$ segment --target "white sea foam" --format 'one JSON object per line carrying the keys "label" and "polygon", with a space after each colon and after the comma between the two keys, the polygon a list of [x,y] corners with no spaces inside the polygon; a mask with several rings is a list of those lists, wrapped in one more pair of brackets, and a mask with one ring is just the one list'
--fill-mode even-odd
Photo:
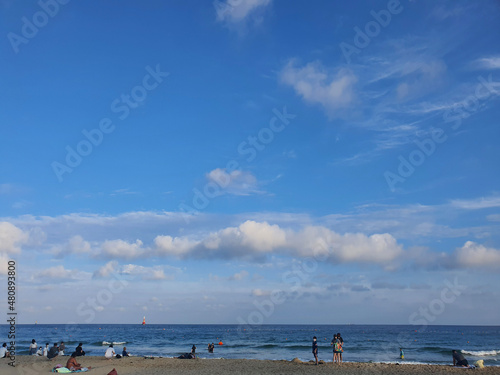
{"label": "white sea foam", "polygon": [[500,350],[494,350],[476,351],[471,351],[464,350],[460,351],[464,354],[466,354],[476,356],[494,356],[500,354]]}
{"label": "white sea foam", "polygon": [[126,342],[114,342],[110,343],[112,342],[103,341],[102,344],[103,345],[111,345],[109,344],[118,345],[122,345],[128,343]]}

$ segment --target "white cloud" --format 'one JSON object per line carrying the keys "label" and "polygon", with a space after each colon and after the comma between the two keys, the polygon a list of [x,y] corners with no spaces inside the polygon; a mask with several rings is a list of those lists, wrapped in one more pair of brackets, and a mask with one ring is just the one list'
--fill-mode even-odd
{"label": "white cloud", "polygon": [[[140,276],[144,280],[162,280],[167,279],[167,277],[164,272],[163,268],[161,266],[147,267],[142,266],[133,264],[128,264],[121,267],[120,273],[135,276]],[[173,279],[173,277],[169,275],[169,279]]]}
{"label": "white cloud", "polygon": [[500,250],[485,247],[485,246],[471,241],[467,241],[463,247],[459,248],[456,252],[457,265],[464,267],[473,267],[496,268],[500,268]]}
{"label": "white cloud", "polygon": [[71,280],[85,280],[90,278],[90,274],[76,269],[71,270],[66,268],[62,265],[58,265],[47,269],[42,270],[32,275],[32,280],[36,280],[38,281],[42,280],[45,282],[59,282]]}
{"label": "white cloud", "polygon": [[0,222],[0,253],[13,254],[19,253],[21,250],[20,246],[28,242],[29,240],[29,234],[12,224],[8,222]]}
{"label": "white cloud", "polygon": [[369,236],[359,233],[349,233],[341,235],[327,228],[319,226],[310,226],[300,231],[286,230],[277,225],[271,225],[266,222],[259,222],[248,220],[237,227],[228,227],[212,233],[197,241],[182,237],[158,236],[155,241],[158,247],[158,254],[186,257],[196,253],[196,257],[211,258],[234,258],[256,260],[263,260],[268,255],[277,253],[292,256],[303,256],[322,255],[336,262],[351,262],[384,264],[395,260],[402,252],[402,248],[391,234],[374,234]]}
{"label": "white cloud", "polygon": [[286,84],[293,87],[296,93],[302,97],[306,102],[314,104],[319,104],[323,107],[330,118],[338,116],[340,110],[347,108],[354,102],[354,85],[357,81],[357,77],[348,69],[339,69],[335,72],[330,72],[319,62],[311,62],[302,67],[295,67],[295,60],[291,59],[282,70],[280,76],[281,81]]}
{"label": "white cloud", "polygon": [[271,4],[271,0],[229,0],[221,1],[217,0],[213,3],[216,10],[216,18],[218,22],[238,23],[242,22],[257,11],[259,9],[261,9]]}
{"label": "white cloud", "polygon": [[252,296],[259,297],[265,296],[269,296],[271,293],[270,291],[259,289],[253,289],[252,292]]}
{"label": "white cloud", "polygon": [[248,195],[262,192],[257,189],[258,185],[257,179],[252,173],[245,171],[235,170],[229,173],[225,169],[217,168],[206,174],[207,180],[213,183],[216,193],[214,194],[222,194],[226,193],[236,195]]}
{"label": "white cloud", "polygon": [[161,235],[156,237],[154,241],[158,252],[161,255],[167,255],[181,257],[187,254],[191,251],[197,246],[199,242],[190,239],[186,237],[174,237],[167,235],[165,236]]}
{"label": "white cloud", "polygon": [[[144,249],[142,248],[143,242],[137,239],[135,243],[129,243],[125,241],[121,240],[110,240],[104,242],[101,246],[101,250],[103,255],[108,257],[115,258],[127,259],[136,258],[140,256],[144,253]],[[101,254],[97,254],[99,257]]]}
{"label": "white cloud", "polygon": [[292,234],[288,240],[290,247],[295,247],[299,255],[304,256],[309,256],[313,255],[320,256],[329,257],[334,261],[342,263],[348,262],[386,264],[395,260],[402,254],[402,248],[393,236],[387,233],[381,234],[374,234],[370,236],[360,233],[351,233],[339,234],[327,228],[319,226],[310,226],[299,232]]}
{"label": "white cloud", "polygon": [[482,197],[473,199],[463,200],[452,200],[450,203],[452,207],[463,209],[472,210],[490,208],[496,207],[500,207],[500,196],[491,196],[489,197]]}
{"label": "white cloud", "polygon": [[230,279],[228,280],[240,281],[248,277],[249,273],[247,272],[249,271],[243,270],[238,273],[236,273],[228,278]]}
{"label": "white cloud", "polygon": [[8,273],[8,261],[11,259],[6,255],[8,254],[0,253],[0,275],[7,275]]}
{"label": "white cloud", "polygon": [[[124,275],[137,276],[144,280],[156,280],[173,279],[173,275],[166,275],[163,267],[161,266],[147,267],[139,265],[132,264],[128,264],[121,266],[119,266],[117,261],[111,261],[94,272],[94,277],[109,277],[112,273],[116,273]],[[169,267],[173,272],[177,272],[180,270],[173,267]]]}
{"label": "white cloud", "polygon": [[111,274],[117,271],[118,262],[116,261],[110,261],[96,271],[94,273],[93,277],[107,277]]}
{"label": "white cloud", "polygon": [[69,239],[67,243],[61,246],[61,245],[56,246],[52,249],[52,253],[56,256],[63,256],[69,254],[87,254],[91,252],[91,247],[90,243],[86,241],[79,235],[75,235]]}
{"label": "white cloud", "polygon": [[481,69],[485,69],[489,70],[500,69],[500,56],[490,56],[492,57],[487,57],[478,59],[474,61],[474,66]]}

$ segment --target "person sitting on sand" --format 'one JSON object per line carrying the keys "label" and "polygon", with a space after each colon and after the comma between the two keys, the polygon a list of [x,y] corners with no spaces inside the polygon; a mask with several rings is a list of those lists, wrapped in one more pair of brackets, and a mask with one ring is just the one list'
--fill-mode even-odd
{"label": "person sitting on sand", "polygon": [[2,347],[0,349],[0,358],[4,358],[8,356],[9,356],[9,352],[7,350],[7,343],[3,343]]}
{"label": "person sitting on sand", "polygon": [[66,369],[67,368],[72,371],[77,371],[79,370],[84,372],[89,370],[91,369],[90,365],[88,368],[82,367],[76,360],[76,358],[77,356],[75,351],[68,360],[66,365]]}
{"label": "person sitting on sand", "polygon": [[315,335],[313,338],[312,348],[312,352],[314,356],[316,363],[317,366],[318,364],[318,349],[317,338]]}
{"label": "person sitting on sand", "polygon": [[129,357],[130,355],[128,351],[127,352],[126,347],[123,347],[122,353],[122,357]]}
{"label": "person sitting on sand", "polygon": [[113,348],[113,344],[110,344],[105,353],[105,358],[110,359],[112,359],[115,354],[116,354]]}
{"label": "person sitting on sand", "polygon": [[60,356],[64,356],[65,345],[63,341],[61,341],[61,344],[59,346],[59,354]]}
{"label": "person sitting on sand", "polygon": [[85,351],[83,351],[82,345],[84,344],[80,343],[78,343],[80,344],[76,347],[75,352],[77,356],[85,356]]}
{"label": "person sitting on sand", "polygon": [[50,349],[47,355],[47,358],[51,360],[57,356],[58,356],[59,352],[58,343],[54,343],[54,346],[50,348]]}
{"label": "person sitting on sand", "polygon": [[465,367],[469,367],[468,361],[465,358],[462,353],[457,352],[457,350],[452,350],[453,362],[453,366]]}
{"label": "person sitting on sand", "polygon": [[40,346],[36,353],[37,356],[43,356],[43,350],[41,346]]}

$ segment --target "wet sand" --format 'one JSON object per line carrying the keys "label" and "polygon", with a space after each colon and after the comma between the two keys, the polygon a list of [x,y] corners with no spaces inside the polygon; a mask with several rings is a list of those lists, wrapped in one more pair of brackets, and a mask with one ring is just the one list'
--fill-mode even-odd
{"label": "wet sand", "polygon": [[[500,374],[500,367],[486,367],[482,369],[471,370],[439,365],[425,365],[358,363],[345,363],[338,365],[331,362],[324,363],[317,366],[313,363],[306,362],[232,359],[187,359],[163,358],[145,359],[141,357],[133,357],[108,360],[103,357],[88,357],[77,357],[78,362],[84,366],[92,366],[89,374],[102,375],[107,375],[114,367],[119,375],[135,374],[148,375],[173,374],[212,374],[216,375],[247,374],[329,374],[343,375],[376,374],[400,375],[413,374],[417,375],[440,374],[461,374],[465,372],[478,371],[482,374]],[[41,357],[25,356],[17,356],[15,369],[8,365],[9,359],[0,359],[0,374],[34,375],[51,373],[52,368],[58,364],[65,365],[69,357],[56,358],[51,361]]]}

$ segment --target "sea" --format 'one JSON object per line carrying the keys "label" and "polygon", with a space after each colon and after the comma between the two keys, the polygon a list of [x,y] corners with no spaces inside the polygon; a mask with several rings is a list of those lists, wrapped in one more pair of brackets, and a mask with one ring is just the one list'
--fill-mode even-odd
{"label": "sea", "polygon": [[[199,358],[234,358],[280,360],[291,360],[295,358],[305,361],[312,360],[312,338],[316,335],[319,348],[319,359],[331,363],[333,350],[330,344],[335,333],[340,333],[344,341],[343,361],[348,362],[361,362],[427,364],[448,365],[452,363],[451,350],[455,349],[461,351],[470,364],[481,358],[486,366],[500,366],[500,326],[431,326],[419,327],[408,325],[256,325],[252,326],[230,325],[108,324],[68,325],[40,324],[27,325],[16,326],[16,355],[27,355],[30,342],[34,338],[39,346],[64,341],[67,347],[66,354],[70,355],[79,343],[83,342],[83,348],[87,355],[102,356],[109,345],[113,343],[116,353],[121,353],[124,345],[133,356],[176,357],[184,353],[190,352],[193,345],[197,346],[196,353]],[[0,325],[1,341],[7,341],[8,325]],[[214,353],[209,353],[207,347],[212,341],[215,345]],[[400,348],[404,349],[404,359],[400,359]]]}

